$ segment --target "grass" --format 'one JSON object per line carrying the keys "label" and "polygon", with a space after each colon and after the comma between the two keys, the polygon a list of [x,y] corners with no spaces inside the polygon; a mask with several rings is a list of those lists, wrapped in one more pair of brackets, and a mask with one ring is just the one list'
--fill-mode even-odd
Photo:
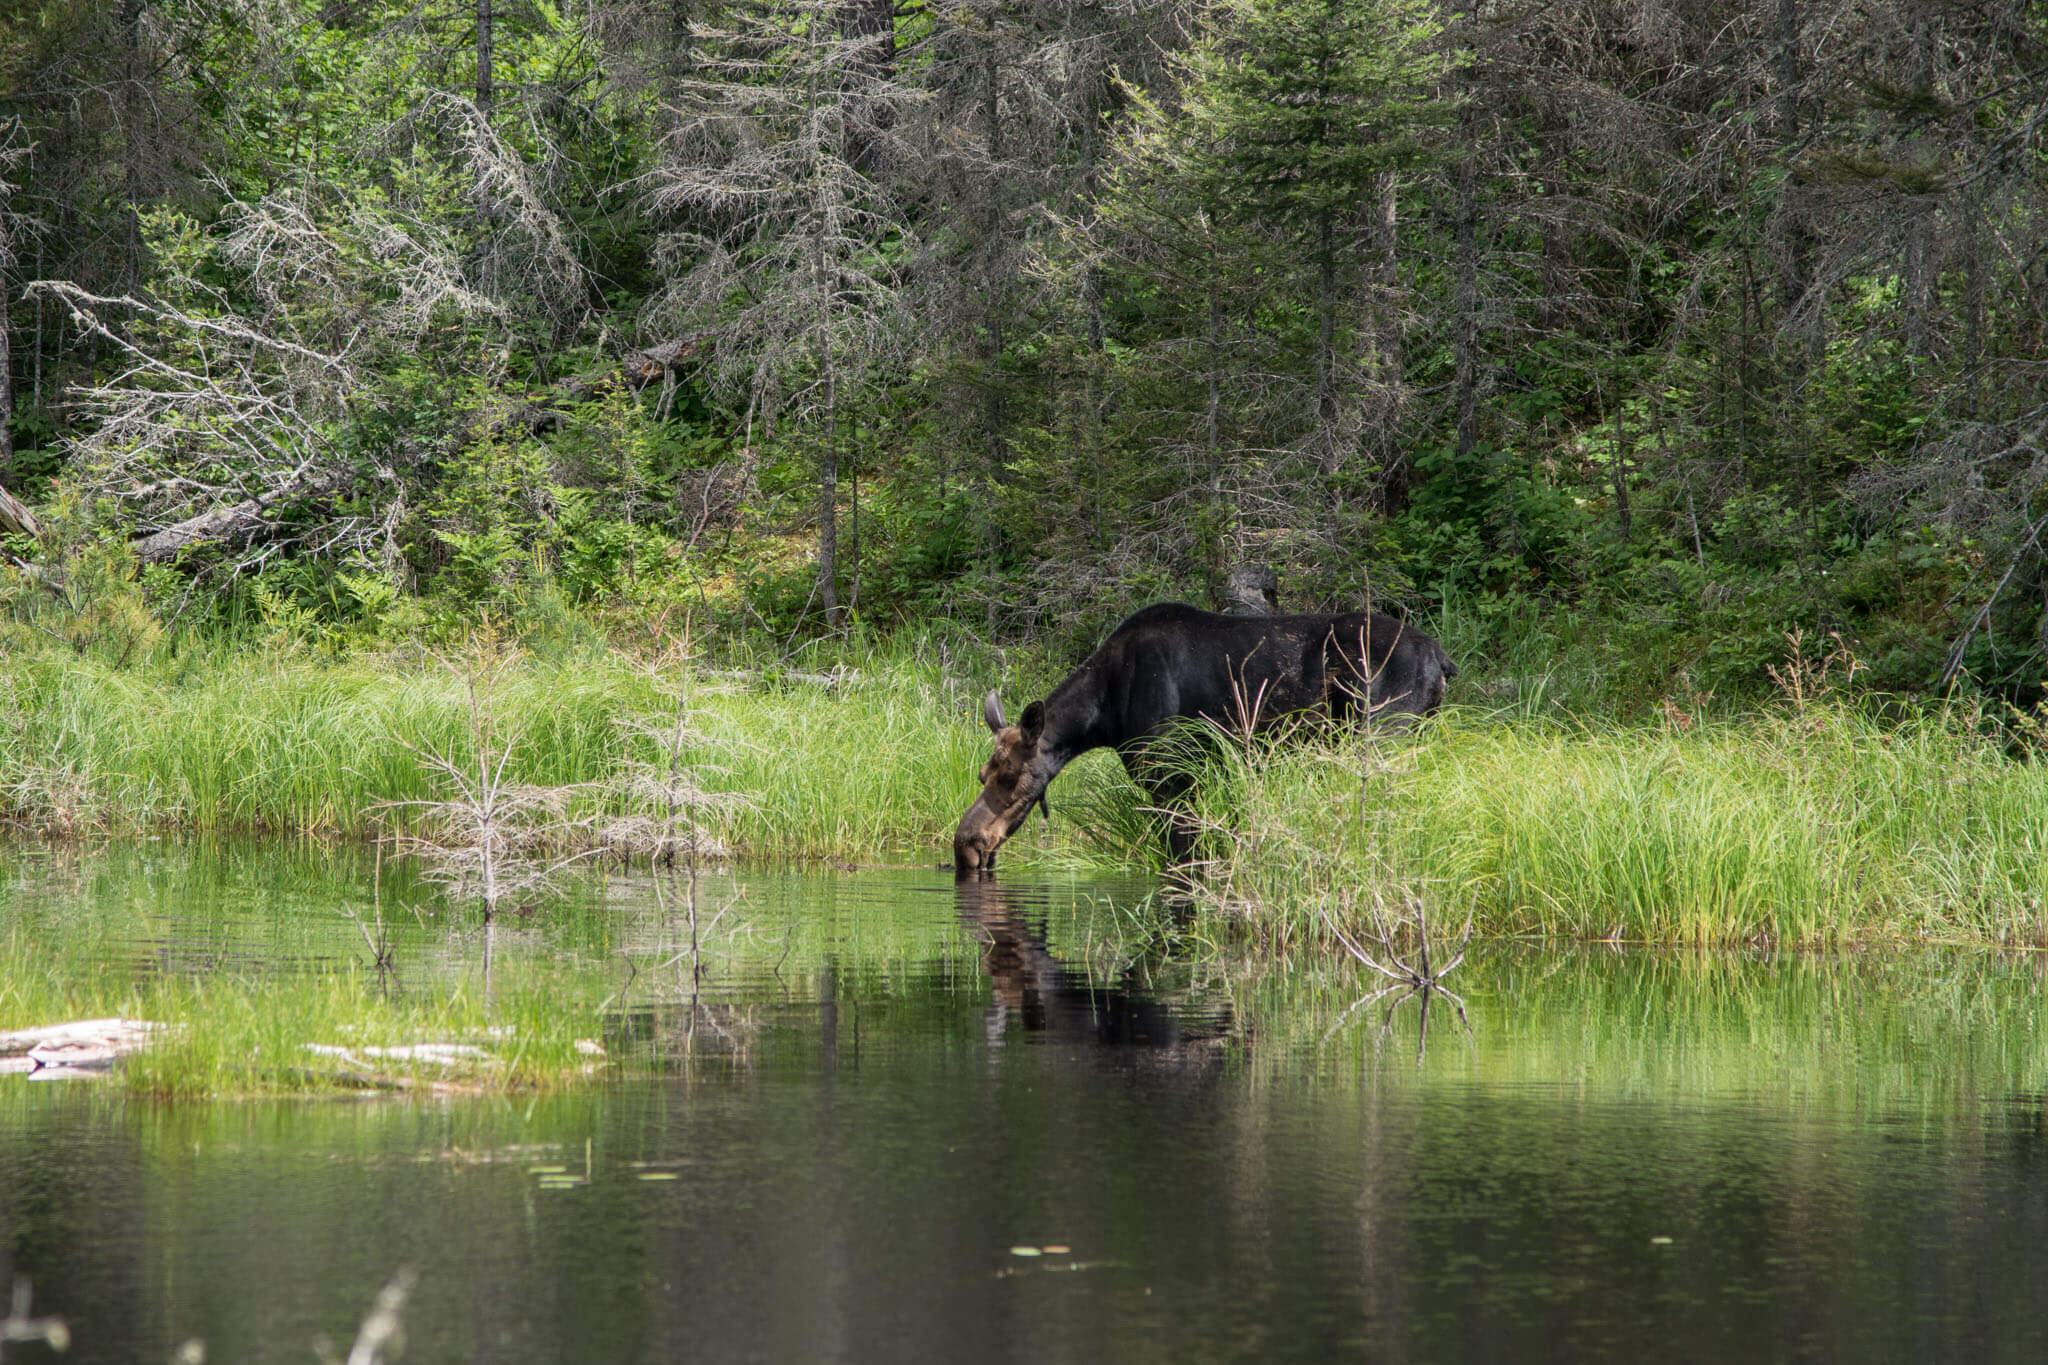
{"label": "grass", "polygon": [[[592,1067],[592,1056],[577,1045],[600,1036],[598,1011],[534,980],[497,990],[489,1008],[468,983],[445,992],[391,993],[373,970],[352,968],[314,975],[160,974],[138,970],[119,948],[78,933],[28,934],[17,924],[0,943],[0,1031],[68,1020],[119,1016],[168,1024],[165,1039],[129,1056],[117,1070],[118,1082],[132,1094],[171,1098],[367,1089],[546,1090],[579,1078]],[[308,1043],[357,1049],[446,1042],[480,1044],[489,1055],[454,1066],[363,1054],[353,1061],[313,1054]]]}
{"label": "grass", "polygon": [[[55,833],[157,830],[294,832],[363,836],[406,814],[397,803],[432,803],[446,795],[426,754],[473,760],[472,718],[462,676],[427,659],[320,661],[229,653],[193,669],[135,673],[62,653],[10,657],[0,668],[0,817]],[[725,838],[743,856],[870,860],[936,845],[969,803],[987,742],[964,684],[934,661],[908,654],[856,669],[854,680],[831,688],[759,674],[739,682],[699,677],[690,700],[703,741],[691,757],[707,789],[740,793]],[[585,810],[628,806],[616,779],[630,767],[664,762],[641,718],[661,716],[676,704],[662,689],[674,681],[619,653],[593,652],[568,659],[523,661],[494,691],[498,734],[513,736],[507,780],[533,786],[582,788]]]}
{"label": "grass", "polygon": [[2048,767],[2013,760],[1964,720],[1935,709],[1884,722],[1843,703],[1732,720],[1624,727],[1447,717],[1419,735],[1375,743],[1351,734],[1277,752],[1218,745],[1202,806],[1214,861],[1200,894],[1277,946],[1322,938],[1325,919],[1358,920],[1422,896],[1453,926],[1469,911],[1480,934],[1716,945],[1747,943],[1822,945],[1858,940],[1945,940],[2048,944]]}
{"label": "grass", "polygon": [[[1327,943],[1326,922],[1395,912],[1418,895],[1450,926],[1472,910],[1479,934],[1710,944],[1925,940],[2048,943],[2048,767],[2014,759],[1970,718],[1934,707],[1885,717],[1846,701],[1806,697],[1783,708],[1721,719],[1679,713],[1642,725],[1455,710],[1410,738],[1320,734],[1279,750],[1223,743],[1208,763],[1198,815],[1214,833],[1199,898],[1265,946]],[[0,663],[0,815],[44,831],[292,831],[360,837],[450,793],[422,754],[469,762],[475,729],[463,677],[426,657],[320,659],[243,650],[125,671],[66,653],[21,653]],[[938,863],[988,747],[977,703],[999,668],[966,668],[914,641],[863,653],[832,683],[765,670],[736,675],[648,664],[613,650],[520,661],[493,689],[497,734],[511,737],[508,781],[568,790],[569,818],[656,814],[628,777],[676,763],[658,739],[682,706],[691,740],[681,759],[704,790],[738,798],[705,810],[718,841],[746,859]],[[1156,825],[1110,755],[1090,755],[1060,779],[1051,829],[1036,820],[1011,843],[1010,864],[1157,865]]]}

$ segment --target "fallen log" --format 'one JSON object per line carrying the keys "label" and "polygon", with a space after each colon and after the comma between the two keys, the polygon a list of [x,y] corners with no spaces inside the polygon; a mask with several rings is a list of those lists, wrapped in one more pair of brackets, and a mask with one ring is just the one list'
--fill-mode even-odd
{"label": "fallen log", "polygon": [[640,389],[652,383],[665,380],[683,361],[693,358],[704,344],[715,337],[715,333],[705,332],[662,343],[629,353],[621,361],[621,372],[633,388]]}
{"label": "fallen log", "polygon": [[4,486],[0,486],[0,533],[12,533],[33,536],[39,532],[38,522],[28,507],[8,491]]}
{"label": "fallen log", "polygon": [[301,478],[272,493],[210,510],[131,541],[129,547],[141,564],[166,563],[189,546],[248,541],[272,528],[271,515],[276,509],[303,498],[327,494],[346,484],[347,475],[331,474],[326,476]]}
{"label": "fallen log", "polygon": [[72,1022],[0,1033],[0,1057],[24,1056],[40,1050],[91,1045],[114,1047],[132,1050],[153,1041],[166,1025],[151,1021],[113,1017]]}
{"label": "fallen log", "polygon": [[108,1072],[117,1060],[152,1043],[166,1027],[153,1021],[105,1018],[0,1033],[0,1074],[26,1074],[39,1080]]}

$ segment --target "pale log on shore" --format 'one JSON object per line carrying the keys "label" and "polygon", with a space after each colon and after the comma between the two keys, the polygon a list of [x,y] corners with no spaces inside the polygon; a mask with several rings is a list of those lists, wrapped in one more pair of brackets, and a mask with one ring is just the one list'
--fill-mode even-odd
{"label": "pale log on shore", "polygon": [[152,1021],[117,1018],[101,1018],[0,1033],[0,1073],[36,1074],[47,1070],[73,1072],[106,1070],[120,1057],[148,1045],[160,1035],[165,1026]]}

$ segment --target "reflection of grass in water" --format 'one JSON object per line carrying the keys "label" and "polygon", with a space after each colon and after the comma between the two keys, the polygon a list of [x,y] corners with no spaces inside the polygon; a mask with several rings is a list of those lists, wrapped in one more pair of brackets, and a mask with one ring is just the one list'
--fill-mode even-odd
{"label": "reflection of grass in water", "polygon": [[[578,1050],[577,1040],[597,1038],[601,1022],[595,999],[562,989],[560,981],[507,972],[496,986],[488,1012],[478,988],[469,982],[448,990],[393,992],[375,972],[355,967],[316,974],[252,976],[231,972],[166,975],[142,969],[117,946],[86,935],[32,936],[17,930],[0,942],[0,1031],[113,1015],[171,1024],[165,1040],[127,1058],[118,1082],[135,1093],[172,1097],[249,1094],[449,1082],[492,1090],[542,1090],[579,1077],[592,1059]],[[455,1067],[365,1057],[362,1067],[309,1053],[305,1045],[397,1046],[450,1041],[484,1044],[495,1061]]]}
{"label": "reflection of grass in water", "polygon": [[1417,1071],[1414,1010],[1395,1013],[1391,1035],[1383,1035],[1377,1011],[1339,1018],[1376,978],[1338,964],[1255,971],[1240,977],[1236,1006],[1260,1064],[1288,1069],[1303,1052],[1318,1056],[1328,1075],[1399,1084],[1403,1077],[1579,1090],[1590,1099],[1774,1097],[1881,1112],[1939,1111],[2048,1088],[2048,1026],[2038,1008],[2042,964],[2036,955],[1940,950],[1833,957],[1501,946],[1474,954],[1460,973],[1474,1024],[1470,1035],[1433,1019],[1427,1053]]}
{"label": "reflection of grass in water", "polygon": [[[972,977],[977,947],[925,874],[871,873],[859,879],[771,870],[699,877],[700,907],[732,906],[689,959],[685,875],[593,872],[572,879],[567,897],[541,916],[508,919],[491,930],[495,952],[488,1006],[481,967],[484,932],[469,915],[441,910],[435,889],[386,861],[383,901],[398,966],[381,976],[345,910],[367,915],[376,860],[363,848],[228,841],[39,849],[0,892],[0,1031],[115,1015],[177,1024],[175,1037],[125,1066],[119,1083],[142,1093],[182,1096],[333,1090],[346,1082],[349,1063],[306,1053],[307,1042],[357,1049],[368,1080],[453,1081],[489,1090],[530,1091],[656,1064],[678,1048],[676,1025],[702,998],[725,1034],[752,1027],[735,1001],[911,1000],[930,993],[934,967]],[[451,1068],[372,1057],[360,1050],[429,1042],[481,1043],[500,1064]],[[607,1050],[602,1063],[577,1048],[579,1040],[598,1040]]]}

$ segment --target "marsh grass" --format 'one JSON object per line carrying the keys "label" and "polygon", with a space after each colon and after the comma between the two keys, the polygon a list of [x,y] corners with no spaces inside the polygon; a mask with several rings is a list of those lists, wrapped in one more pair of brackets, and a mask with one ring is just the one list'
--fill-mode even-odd
{"label": "marsh grass", "polygon": [[[400,829],[449,798],[438,760],[467,769],[478,760],[473,710],[462,678],[420,657],[331,661],[227,653],[197,668],[136,672],[55,653],[10,658],[0,669],[13,698],[0,755],[0,819],[58,834],[160,830],[319,833],[360,838],[392,818]],[[964,684],[935,659],[901,652],[853,671],[852,680],[827,688],[757,670],[731,691],[699,686],[688,693],[689,744],[717,757],[695,770],[694,837],[746,857],[873,860],[912,851],[924,859],[969,803],[987,742]],[[676,816],[673,754],[658,726],[622,724],[622,719],[676,715],[675,678],[620,654],[597,652],[570,658],[524,660],[493,687],[496,734],[515,736],[500,777],[523,789],[575,789],[564,820],[601,814],[642,816],[667,830]],[[631,781],[634,773],[661,773],[658,784]]]}
{"label": "marsh grass", "polygon": [[[381,972],[352,968],[317,975],[161,974],[137,970],[132,954],[87,935],[29,935],[16,931],[0,941],[0,1030],[118,1015],[168,1024],[162,1040],[122,1061],[116,1082],[132,1093],[169,1098],[372,1089],[547,1090],[587,1075],[592,1055],[577,1042],[597,1038],[602,1024],[597,1009],[532,980],[501,987],[491,1008],[468,986],[426,993],[394,994]],[[490,1057],[463,1067],[401,1060],[368,1060],[357,1066],[308,1052],[307,1043],[356,1048],[448,1042],[485,1043]]]}
{"label": "marsh grass", "polygon": [[1217,745],[1199,803],[1204,824],[1220,832],[1196,892],[1277,948],[1317,937],[1321,921],[1358,924],[1378,897],[1425,895],[1447,920],[1471,911],[1481,934],[1697,944],[1825,944],[1873,938],[2047,943],[2048,769],[2011,759],[1963,718],[1933,710],[1882,722],[1846,704],[1830,703],[1738,720],[1639,727],[1512,723],[1467,715],[1446,717],[1415,734],[1372,741],[1335,733],[1302,748],[1248,752]]}

